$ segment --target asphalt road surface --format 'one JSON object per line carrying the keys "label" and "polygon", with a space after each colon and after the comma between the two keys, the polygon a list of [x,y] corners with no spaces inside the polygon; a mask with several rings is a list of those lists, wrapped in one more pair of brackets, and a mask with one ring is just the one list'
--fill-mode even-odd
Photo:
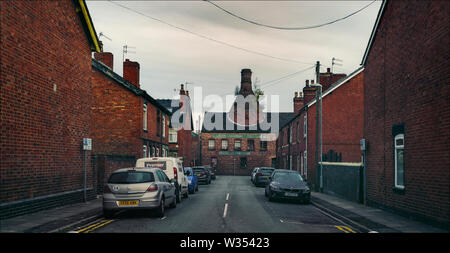
{"label": "asphalt road surface", "polygon": [[217,179],[212,181],[210,185],[199,185],[199,191],[182,200],[175,209],[167,208],[164,218],[159,218],[148,211],[127,211],[119,213],[110,219],[102,219],[74,230],[80,233],[169,233],[173,232],[180,233],[206,233],[210,232],[221,233],[229,233],[238,232],[251,233],[255,232],[272,233],[282,232],[287,233],[300,233],[304,232],[311,233],[355,233],[357,230],[328,215],[310,204],[301,204],[283,201],[269,202],[265,196],[263,187],[255,187],[251,182],[249,176],[217,176]]}

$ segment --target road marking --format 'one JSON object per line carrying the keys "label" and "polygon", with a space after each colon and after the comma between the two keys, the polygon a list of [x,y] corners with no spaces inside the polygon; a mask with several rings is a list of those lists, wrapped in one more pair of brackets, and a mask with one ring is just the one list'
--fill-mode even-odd
{"label": "road marking", "polygon": [[228,202],[229,198],[229,193],[227,193],[226,199]]}
{"label": "road marking", "polygon": [[87,231],[88,232],[91,230],[89,229],[93,229],[97,228],[97,226],[101,225],[106,223],[106,224],[111,222],[115,220],[102,220],[100,221],[95,223],[89,226],[82,229],[75,231],[78,233],[84,232],[83,233]]}
{"label": "road marking", "polygon": [[97,226],[92,228],[89,230],[82,232],[84,233],[88,233],[97,229],[114,221],[115,220],[107,220],[107,221],[102,223]]}
{"label": "road marking", "polygon": [[346,233],[350,233],[350,232],[344,229],[340,226],[334,226],[337,228],[342,231]]}
{"label": "road marking", "polygon": [[351,232],[352,233],[357,233],[354,231],[350,228],[346,226],[340,226],[343,228]]}
{"label": "road marking", "polygon": [[225,218],[227,214],[228,203],[226,203],[224,209],[223,218]]}

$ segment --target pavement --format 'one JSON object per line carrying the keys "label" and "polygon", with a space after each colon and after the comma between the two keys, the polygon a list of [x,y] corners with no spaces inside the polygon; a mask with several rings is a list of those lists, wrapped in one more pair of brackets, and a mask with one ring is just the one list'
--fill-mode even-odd
{"label": "pavement", "polygon": [[[385,211],[349,201],[333,196],[321,193],[312,192],[312,205],[327,213],[346,224],[358,228],[360,232],[375,233],[449,233],[449,231],[438,228]],[[87,202],[73,204],[25,215],[2,220],[0,222],[0,233],[50,233],[67,232],[72,228],[86,224],[102,218],[102,200],[100,196],[98,198]]]}

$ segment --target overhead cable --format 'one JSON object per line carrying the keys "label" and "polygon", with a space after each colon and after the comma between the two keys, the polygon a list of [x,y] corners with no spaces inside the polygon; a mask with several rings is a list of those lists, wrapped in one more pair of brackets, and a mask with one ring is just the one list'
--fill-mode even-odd
{"label": "overhead cable", "polygon": [[151,19],[162,23],[174,28],[208,40],[227,46],[236,49],[250,53],[266,57],[282,61],[291,62],[301,64],[312,64],[312,62],[304,62],[296,60],[279,57],[273,56],[263,53],[260,52],[247,49],[237,46],[218,40],[208,37],[178,26],[174,25],[171,24],[165,21],[150,16],[146,14],[133,9],[118,3],[109,0],[109,2],[116,5],[135,13]]}
{"label": "overhead cable", "polygon": [[209,3],[223,11],[237,18],[252,24],[269,28],[283,30],[304,30],[317,28],[332,24],[343,20],[348,18],[360,12],[368,7],[376,1],[376,0],[372,1],[372,2],[360,9],[346,16],[326,23],[315,25],[310,26],[294,27],[283,27],[264,24],[244,18],[233,13],[210,1],[208,0],[202,0]]}

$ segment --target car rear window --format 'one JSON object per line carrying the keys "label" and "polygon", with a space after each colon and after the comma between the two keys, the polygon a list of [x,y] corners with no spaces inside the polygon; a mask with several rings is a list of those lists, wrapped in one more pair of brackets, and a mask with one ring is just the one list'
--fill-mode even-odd
{"label": "car rear window", "polygon": [[143,183],[154,182],[155,180],[153,173],[149,172],[128,171],[126,172],[120,172],[111,174],[110,179],[109,177],[108,183],[115,184],[128,184]]}
{"label": "car rear window", "polygon": [[193,168],[193,171],[196,172],[202,172],[206,170],[203,168]]}
{"label": "car rear window", "polygon": [[263,168],[259,170],[261,171],[259,172],[264,173],[271,173],[275,170],[273,169],[268,169],[270,168],[265,169],[267,168]]}

